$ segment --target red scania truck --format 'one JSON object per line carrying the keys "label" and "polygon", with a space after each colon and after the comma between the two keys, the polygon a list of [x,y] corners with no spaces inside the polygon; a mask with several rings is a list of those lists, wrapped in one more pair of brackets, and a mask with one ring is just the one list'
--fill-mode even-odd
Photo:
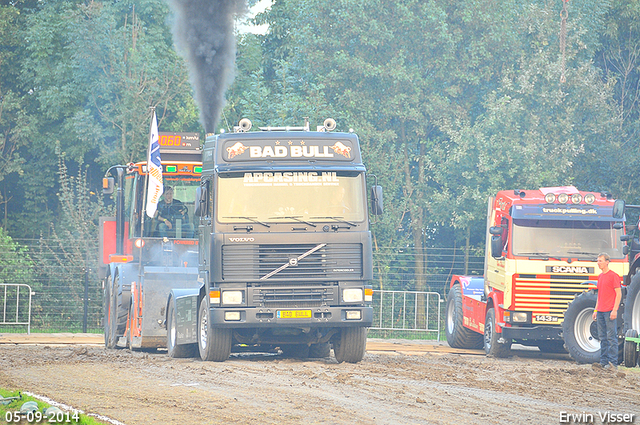
{"label": "red scania truck", "polygon": [[[502,357],[509,354],[512,343],[534,346],[545,352],[561,352],[566,349],[575,360],[584,363],[598,362],[600,345],[592,315],[596,299],[595,286],[599,272],[596,261],[599,253],[607,253],[611,256],[610,268],[621,276],[627,276],[629,267],[621,237],[624,231],[624,207],[607,193],[583,192],[571,186],[530,190],[500,191],[488,203],[485,263],[484,276],[452,276],[446,310],[446,335],[449,345],[458,348],[483,348],[487,354]],[[619,320],[622,335],[622,311]]]}

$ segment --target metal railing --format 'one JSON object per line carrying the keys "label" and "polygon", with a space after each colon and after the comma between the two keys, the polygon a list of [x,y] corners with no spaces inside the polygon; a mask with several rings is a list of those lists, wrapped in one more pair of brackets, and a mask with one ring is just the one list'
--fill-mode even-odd
{"label": "metal railing", "polygon": [[[27,325],[27,334],[30,334],[31,322],[31,311],[32,297],[33,293],[30,286],[26,284],[12,284],[0,283],[1,290],[0,291],[3,295],[3,299],[2,303],[3,309],[2,321],[0,321],[0,325]],[[25,300],[25,295],[21,296],[21,288],[25,288],[27,292],[26,296],[28,301]],[[27,310],[26,315],[24,311],[25,307]]]}
{"label": "metal railing", "polygon": [[374,290],[374,318],[371,330],[394,331],[407,331],[423,333],[425,332],[434,333],[439,341],[441,330],[441,305],[443,301],[440,294],[436,292],[406,291]]}

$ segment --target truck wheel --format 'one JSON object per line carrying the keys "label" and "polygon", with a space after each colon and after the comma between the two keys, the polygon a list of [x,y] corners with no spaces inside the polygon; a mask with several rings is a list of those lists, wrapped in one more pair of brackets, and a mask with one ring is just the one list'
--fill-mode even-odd
{"label": "truck wheel", "polygon": [[177,326],[176,328],[177,321],[175,303],[175,299],[172,297],[169,304],[167,319],[167,347],[169,356],[173,358],[185,358],[194,357],[195,355],[197,344],[182,344],[178,345],[176,344],[177,338]]}
{"label": "truck wheel", "polygon": [[455,284],[449,292],[446,311],[446,324],[445,331],[447,342],[452,348],[475,349],[481,349],[483,346],[483,335],[473,331],[463,326],[462,292],[459,284]]}
{"label": "truck wheel", "polygon": [[227,328],[215,328],[209,325],[210,317],[209,304],[207,299],[203,299],[200,303],[198,318],[198,326],[197,333],[199,353],[202,360],[207,361],[214,361],[221,362],[227,360],[230,354],[232,346],[232,330]]}
{"label": "truck wheel", "polygon": [[108,301],[106,298],[104,303],[108,303],[107,322],[105,329],[105,345],[107,349],[115,349],[119,338],[117,334],[118,328],[118,318],[117,295],[117,285],[118,279],[116,274],[115,279],[110,276],[105,289],[105,296],[108,296]]}
{"label": "truck wheel", "polygon": [[508,341],[500,342],[502,335],[496,332],[496,325],[495,312],[494,308],[490,308],[487,312],[485,321],[484,334],[484,349],[486,354],[490,356],[501,358],[509,356],[511,348],[512,341]]}
{"label": "truck wheel", "polygon": [[640,273],[637,273],[632,277],[631,282],[627,288],[627,294],[625,300],[625,304],[623,316],[624,326],[625,332],[630,329],[640,332]]}
{"label": "truck wheel", "polygon": [[565,346],[571,357],[579,363],[598,363],[600,360],[600,342],[598,338],[597,324],[592,318],[593,312],[596,304],[597,294],[592,290],[578,294],[569,305],[564,315],[564,320],[562,324]]}
{"label": "truck wheel", "polygon": [[537,345],[540,351],[546,353],[568,353],[564,346],[564,341],[549,340],[547,341],[537,341]]}
{"label": "truck wheel", "polygon": [[114,320],[112,313],[112,299],[111,295],[112,279],[110,274],[105,282],[104,289],[103,308],[104,318],[103,316],[104,335],[105,348],[114,348],[115,344],[112,345],[111,329],[113,320]]}
{"label": "truck wheel", "polygon": [[[625,340],[624,345],[624,366],[630,368],[635,367],[638,361],[637,343],[633,341],[629,341]],[[638,332],[634,329],[629,329],[625,334],[625,338],[638,338]]]}
{"label": "truck wheel", "polygon": [[340,363],[344,362],[353,363],[360,362],[363,358],[366,350],[367,328],[361,327],[354,327],[350,328],[343,328],[338,336],[333,341],[333,347],[336,360]]}
{"label": "truck wheel", "polygon": [[331,346],[329,342],[324,343],[311,344],[309,348],[309,353],[308,358],[326,358],[330,357]]}

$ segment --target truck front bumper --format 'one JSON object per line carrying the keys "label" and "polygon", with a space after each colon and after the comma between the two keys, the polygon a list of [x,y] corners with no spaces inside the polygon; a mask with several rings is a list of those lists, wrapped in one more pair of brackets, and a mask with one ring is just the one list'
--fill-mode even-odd
{"label": "truck front bumper", "polygon": [[502,328],[502,336],[506,339],[511,339],[520,340],[524,339],[529,340],[563,340],[562,333],[562,327],[558,326],[538,325],[540,326],[528,327],[520,327],[514,326]]}
{"label": "truck front bumper", "polygon": [[371,327],[373,319],[373,309],[369,306],[337,306],[331,307],[326,306],[322,307],[302,308],[276,308],[254,307],[228,308],[210,308],[211,325],[215,327],[246,328],[261,327]]}

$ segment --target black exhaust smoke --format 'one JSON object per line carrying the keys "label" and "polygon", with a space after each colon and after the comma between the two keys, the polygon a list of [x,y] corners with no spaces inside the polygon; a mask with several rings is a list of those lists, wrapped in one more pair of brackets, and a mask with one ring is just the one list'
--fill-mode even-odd
{"label": "black exhaust smoke", "polygon": [[234,29],[235,18],[247,11],[246,0],[167,0],[175,13],[174,40],[180,52],[189,64],[191,81],[195,94],[195,99],[200,109],[201,121],[207,133],[213,133],[224,105],[224,96],[226,89],[233,79],[236,44]]}

